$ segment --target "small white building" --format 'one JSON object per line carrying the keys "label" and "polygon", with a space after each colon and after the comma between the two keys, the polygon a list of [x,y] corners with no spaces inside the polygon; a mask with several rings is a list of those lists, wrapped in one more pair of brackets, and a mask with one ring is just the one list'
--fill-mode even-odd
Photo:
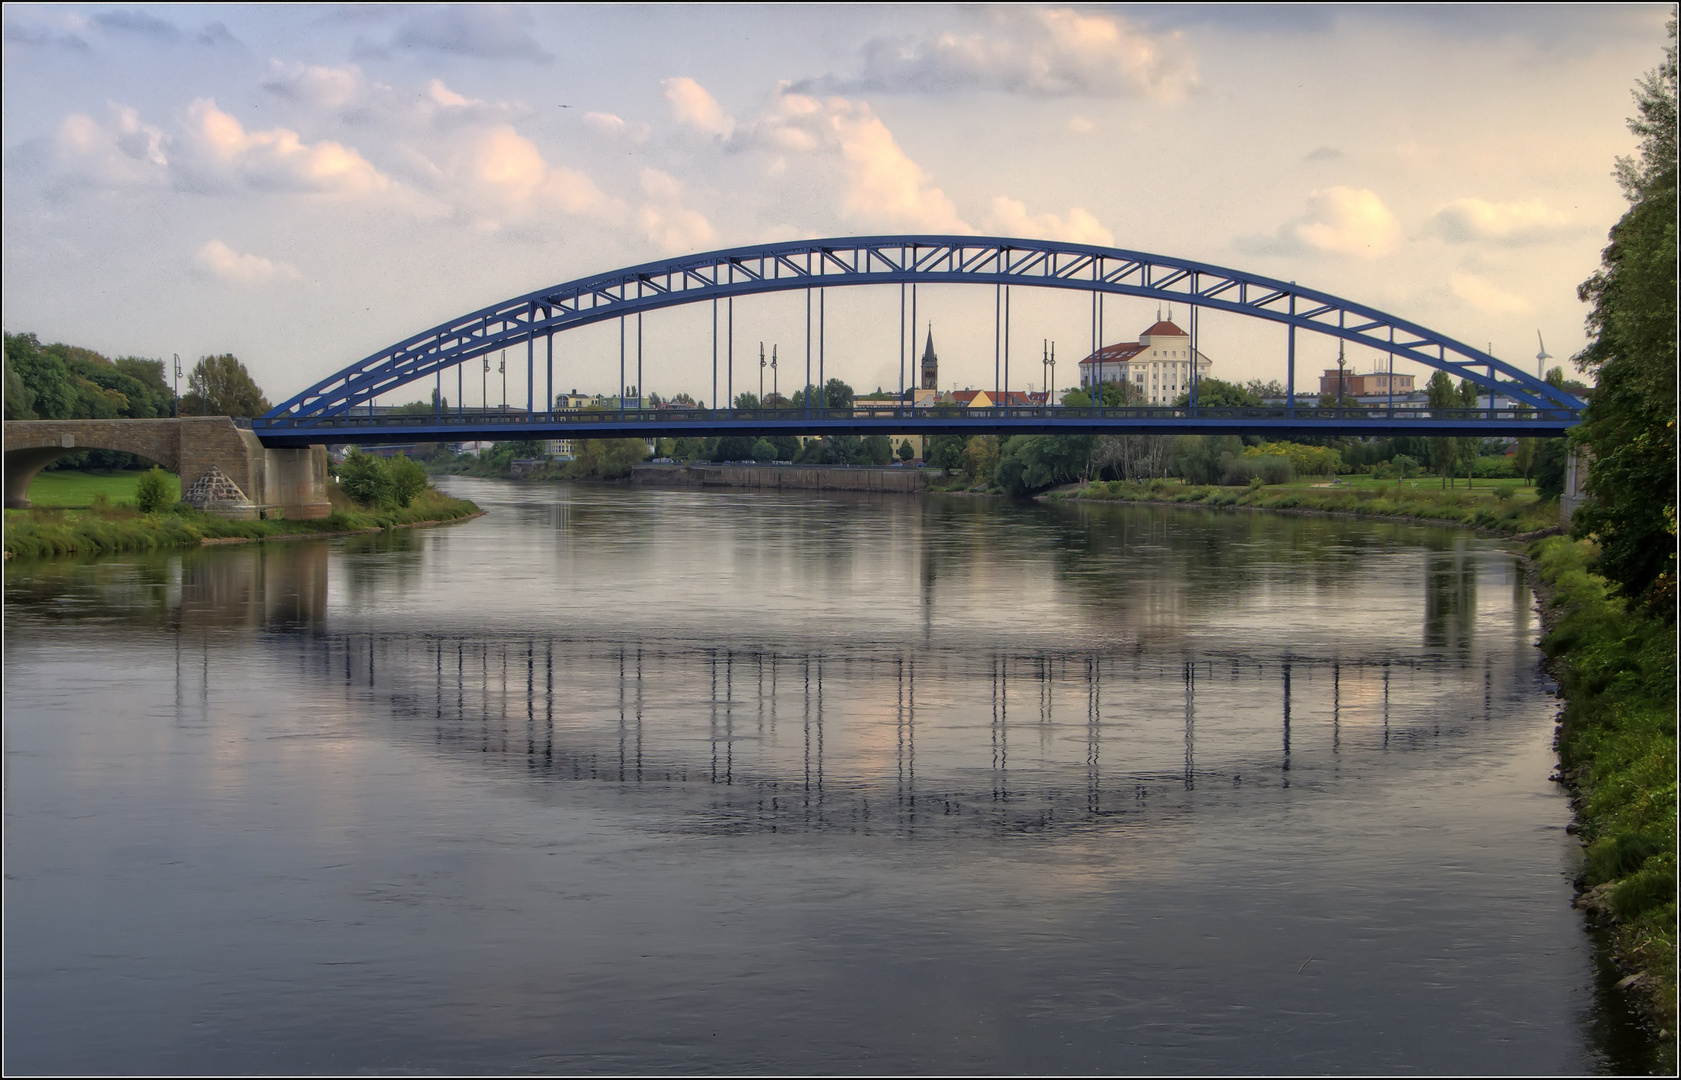
{"label": "small white building", "polygon": [[[1133,388],[1135,402],[1153,405],[1170,405],[1182,394],[1188,392],[1193,372],[1189,333],[1168,320],[1157,321],[1141,334],[1138,341],[1105,346],[1079,362],[1080,385],[1084,390],[1103,382],[1129,383]],[[1195,359],[1195,374],[1199,379],[1208,377],[1211,367],[1210,359],[1198,349]]]}

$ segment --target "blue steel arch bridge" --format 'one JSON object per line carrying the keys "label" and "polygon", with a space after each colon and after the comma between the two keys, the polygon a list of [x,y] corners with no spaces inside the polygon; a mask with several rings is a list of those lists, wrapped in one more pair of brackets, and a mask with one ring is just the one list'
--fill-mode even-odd
{"label": "blue steel arch bridge", "polygon": [[[350,443],[778,434],[1180,434],[1557,436],[1580,421],[1582,400],[1479,349],[1413,322],[1313,289],[1216,265],[1115,248],[1028,239],[930,235],[901,235],[781,242],[678,257],[566,282],[473,311],[395,343],[321,380],[253,422],[256,436],[268,447]],[[1285,327],[1284,400],[1264,409],[1202,406],[1192,379],[1187,405],[1086,407],[1009,403],[1009,291],[1026,287],[1090,294],[1092,352],[1102,346],[1103,304],[1112,295],[1176,303],[1189,313],[1190,356],[1196,353],[1199,315],[1206,310],[1240,315]],[[805,291],[805,386],[824,385],[826,373],[825,290],[843,286],[895,286],[900,296],[900,396],[890,409],[827,409],[806,394],[781,409],[655,409],[625,406],[632,385],[641,401],[641,316],[681,305],[711,305],[712,402],[734,401],[734,301],[759,294]],[[907,389],[907,314],[914,337],[916,287],[931,284],[992,288],[995,314],[995,382],[992,407],[965,408],[914,402]],[[1486,407],[1427,410],[1408,403],[1321,408],[1316,395],[1296,395],[1297,336],[1313,333],[1384,354],[1442,371],[1487,391]],[[555,338],[573,329],[619,320],[620,365],[618,409],[555,409]],[[447,372],[509,348],[525,352],[526,408],[495,410],[444,406]],[[432,415],[382,415],[373,404],[382,396],[416,383],[435,391]]]}

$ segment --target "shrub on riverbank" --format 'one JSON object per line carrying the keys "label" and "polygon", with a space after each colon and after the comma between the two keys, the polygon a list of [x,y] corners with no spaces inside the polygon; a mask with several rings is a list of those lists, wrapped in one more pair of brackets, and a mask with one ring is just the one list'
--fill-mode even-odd
{"label": "shrub on riverbank", "polygon": [[1553,536],[1529,548],[1542,581],[1552,590],[1550,605],[1560,616],[1541,644],[1555,666],[1566,702],[1559,740],[1560,764],[1575,788],[1580,835],[1587,846],[1581,885],[1590,891],[1588,904],[1616,916],[1613,932],[1616,953],[1643,973],[1643,988],[1665,1027],[1674,1030],[1676,979],[1676,757],[1675,626],[1614,595],[1607,581],[1588,570],[1597,553],[1592,543]]}
{"label": "shrub on riverbank", "polygon": [[413,498],[408,507],[346,512],[338,509],[328,518],[299,521],[278,520],[234,521],[197,511],[181,502],[161,513],[143,514],[129,507],[101,507],[84,510],[43,509],[5,511],[4,552],[7,559],[119,553],[197,546],[208,540],[239,538],[255,540],[387,529],[424,522],[458,520],[479,512],[471,501],[455,499],[429,487]]}
{"label": "shrub on riverbank", "polygon": [[1212,507],[1245,506],[1260,509],[1292,509],[1463,525],[1510,534],[1523,534],[1558,525],[1558,503],[1521,500],[1504,488],[1442,491],[1400,485],[1372,487],[1280,487],[1263,485],[1244,488],[1181,484],[1167,479],[1145,482],[1118,481],[1096,482],[1052,493],[1046,497],[1055,500],[1161,502]]}

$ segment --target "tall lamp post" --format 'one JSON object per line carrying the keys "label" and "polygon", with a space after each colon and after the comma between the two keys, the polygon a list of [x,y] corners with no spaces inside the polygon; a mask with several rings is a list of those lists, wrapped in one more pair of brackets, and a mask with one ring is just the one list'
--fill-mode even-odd
{"label": "tall lamp post", "polygon": [[175,417],[180,417],[179,390],[179,383],[182,372],[179,354],[175,353],[173,357],[173,383],[174,399],[172,412]]}

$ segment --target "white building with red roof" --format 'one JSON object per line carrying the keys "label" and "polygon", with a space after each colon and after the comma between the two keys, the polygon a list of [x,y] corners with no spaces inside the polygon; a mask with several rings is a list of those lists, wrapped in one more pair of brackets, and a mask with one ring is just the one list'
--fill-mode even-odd
{"label": "white building with red roof", "polygon": [[[1168,320],[1160,319],[1140,334],[1139,341],[1104,346],[1079,362],[1080,386],[1086,388],[1105,382],[1125,383],[1133,387],[1133,401],[1150,405],[1172,404],[1180,395],[1189,391],[1193,371],[1189,334],[1172,322],[1170,313]],[[1197,379],[1208,377],[1211,367],[1210,359],[1198,349],[1195,359]]]}

